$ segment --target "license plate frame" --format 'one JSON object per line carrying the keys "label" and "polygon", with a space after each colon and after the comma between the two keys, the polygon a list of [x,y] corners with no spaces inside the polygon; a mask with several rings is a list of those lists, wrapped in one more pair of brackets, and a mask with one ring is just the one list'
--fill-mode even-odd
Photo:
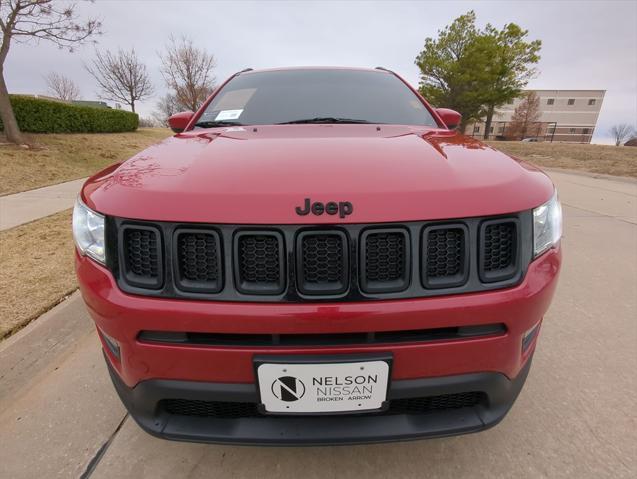
{"label": "license plate frame", "polygon": [[[389,406],[389,394],[391,379],[393,357],[389,354],[374,354],[350,355],[302,355],[280,356],[255,356],[254,361],[254,370],[257,392],[259,400],[258,407],[259,412],[265,415],[315,416],[322,415],[347,415],[372,413],[385,411]],[[323,401],[322,407],[314,407],[319,403],[310,400],[316,396],[316,391],[303,391],[302,398],[283,401],[279,398],[274,399],[274,388],[287,389],[279,380],[275,386],[272,373],[277,368],[281,369],[280,374],[299,375],[299,371],[305,370],[306,374],[318,373],[326,371],[332,371],[341,374],[366,366],[370,367],[371,375],[378,374],[384,377],[386,384],[382,384],[382,377],[380,382],[367,384],[349,385],[360,387],[365,386],[373,388],[372,398],[361,401],[349,399],[355,395],[350,394],[347,399],[335,401]],[[349,406],[354,404],[354,400],[356,404],[351,408],[340,408],[340,402]],[[269,371],[260,373],[260,368],[267,365]],[[304,380],[306,376],[301,372],[301,377],[296,379]],[[310,393],[305,400],[305,392]],[[373,404],[379,407],[366,407]],[[368,394],[360,394],[362,398]],[[379,363],[384,363],[384,367]],[[303,384],[303,388],[308,387]],[[310,388],[315,387],[310,384]]]}

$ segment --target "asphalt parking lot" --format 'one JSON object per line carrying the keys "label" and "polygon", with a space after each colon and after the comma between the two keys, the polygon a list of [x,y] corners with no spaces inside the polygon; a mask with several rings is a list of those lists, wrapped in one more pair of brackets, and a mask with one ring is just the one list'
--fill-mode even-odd
{"label": "asphalt parking lot", "polygon": [[77,294],[11,338],[0,343],[0,478],[67,477],[115,478],[126,477],[256,477],[329,477],[637,477],[637,182],[553,172],[565,210],[564,266],[557,296],[545,320],[530,376],[514,408],[500,426],[480,434],[414,442],[350,447],[274,448],[221,446],[167,442],[148,436],[127,416],[110,383],[95,332]]}

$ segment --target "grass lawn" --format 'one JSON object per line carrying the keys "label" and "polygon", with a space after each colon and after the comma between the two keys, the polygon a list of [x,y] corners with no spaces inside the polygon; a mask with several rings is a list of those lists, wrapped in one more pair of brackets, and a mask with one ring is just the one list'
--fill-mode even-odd
{"label": "grass lawn", "polygon": [[13,333],[52,307],[77,288],[73,260],[73,244],[71,228],[71,210],[67,210],[21,226],[0,232],[0,290],[3,298],[0,304],[0,339]]}
{"label": "grass lawn", "polygon": [[489,141],[490,145],[499,150],[542,167],[549,167],[583,171],[604,174],[620,176],[637,177],[637,147],[620,147],[605,145],[574,144],[541,142],[536,143],[522,142]]}
{"label": "grass lawn", "polygon": [[26,134],[29,144],[35,145],[33,149],[27,149],[7,144],[0,137],[0,196],[63,182],[88,176],[113,163],[124,160],[150,145],[172,135],[171,130],[164,128],[145,128],[129,133],[91,134]]}

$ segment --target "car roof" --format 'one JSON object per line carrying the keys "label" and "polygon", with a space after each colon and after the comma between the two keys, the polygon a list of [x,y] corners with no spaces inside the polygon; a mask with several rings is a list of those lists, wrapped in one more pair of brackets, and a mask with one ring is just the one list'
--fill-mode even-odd
{"label": "car roof", "polygon": [[381,67],[374,68],[368,67],[357,67],[335,66],[291,66],[287,67],[279,67],[255,69],[246,69],[240,73],[245,74],[260,73],[267,72],[288,71],[311,70],[338,70],[361,71],[381,73],[388,73],[389,71]]}

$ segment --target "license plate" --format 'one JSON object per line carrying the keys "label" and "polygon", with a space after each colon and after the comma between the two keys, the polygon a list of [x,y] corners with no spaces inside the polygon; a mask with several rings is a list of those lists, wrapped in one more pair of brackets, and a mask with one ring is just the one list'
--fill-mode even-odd
{"label": "license plate", "polygon": [[311,414],[364,411],[381,409],[386,399],[389,379],[389,363],[381,360],[340,363],[305,363],[301,364],[285,363],[263,363],[258,365],[257,372],[261,402],[266,412],[277,413],[302,413]]}

